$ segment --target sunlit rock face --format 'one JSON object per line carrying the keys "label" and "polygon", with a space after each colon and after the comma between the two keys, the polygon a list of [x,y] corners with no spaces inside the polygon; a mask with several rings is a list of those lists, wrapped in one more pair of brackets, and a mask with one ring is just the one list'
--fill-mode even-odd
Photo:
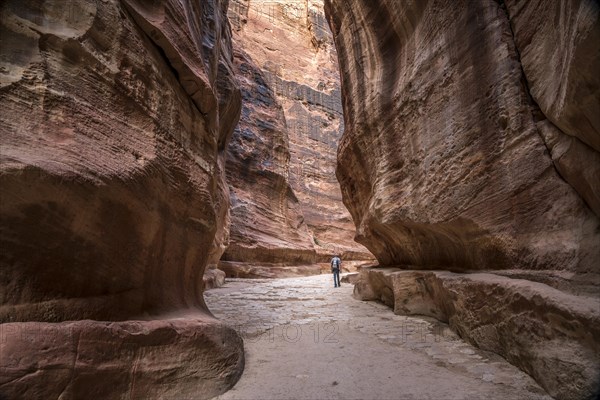
{"label": "sunlit rock face", "polygon": [[231,213],[230,242],[221,260],[220,267],[233,276],[263,276],[258,270],[235,273],[237,263],[254,264],[273,267],[302,266],[289,271],[307,274],[314,273],[308,265],[314,264],[316,255],[312,238],[303,217],[300,205],[289,183],[289,161],[290,157],[288,135],[282,108],[271,89],[267,85],[261,71],[243,51],[235,51],[235,72],[241,87],[242,99],[242,109],[240,121],[234,132],[227,151],[226,176],[231,192]]}
{"label": "sunlit rock face", "polygon": [[[465,274],[430,276],[421,271],[401,285],[403,271],[383,274],[365,270],[355,292],[358,298],[383,300],[396,305],[395,312],[433,315],[450,323],[462,336],[484,348],[498,352],[536,378],[549,393],[558,398],[591,398],[597,393],[599,376],[585,371],[600,369],[598,350],[599,309],[600,222],[596,214],[598,193],[597,111],[600,103],[596,71],[600,69],[598,58],[598,5],[591,1],[567,1],[545,8],[545,2],[490,1],[470,2],[367,0],[327,0],[324,7],[335,38],[340,64],[346,130],[340,142],[337,172],[344,200],[356,224],[358,240],[373,252],[381,265],[411,270],[495,271],[475,278]],[[522,300],[516,278],[526,280],[527,294]]]}
{"label": "sunlit rock face", "polygon": [[[0,132],[1,138],[0,267],[2,339],[0,343],[1,393],[8,398],[82,397],[107,398],[182,398],[191,392],[202,399],[231,388],[243,370],[243,344],[235,332],[211,318],[202,299],[202,274],[226,215],[228,190],[223,178],[222,157],[240,112],[240,93],[233,75],[230,30],[226,17],[227,1],[77,1],[8,1],[0,6],[2,49],[0,60]],[[156,316],[161,313],[184,309],[194,314],[184,322]],[[90,371],[106,372],[100,379]]]}
{"label": "sunlit rock face", "polygon": [[[297,213],[303,216],[319,261],[329,261],[332,252],[339,251],[344,260],[363,260],[373,258],[368,251],[354,241],[355,230],[349,214],[342,203],[340,189],[335,174],[336,152],[343,125],[337,57],[330,32],[323,14],[323,4],[321,0],[263,1],[233,0],[230,4],[229,15],[232,26],[235,45],[243,49],[259,70],[264,81],[264,91],[274,94],[273,101],[284,109],[276,129],[287,129],[290,158],[286,166],[291,188],[299,204]],[[235,215],[232,219],[232,226],[236,225]],[[236,239],[232,237],[231,244],[235,245]]]}

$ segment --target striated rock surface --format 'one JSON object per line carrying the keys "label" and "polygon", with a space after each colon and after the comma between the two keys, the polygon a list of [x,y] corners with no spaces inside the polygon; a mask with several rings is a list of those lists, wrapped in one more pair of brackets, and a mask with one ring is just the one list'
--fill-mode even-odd
{"label": "striated rock surface", "polygon": [[[243,367],[243,347],[235,332],[210,318],[202,297],[203,273],[211,252],[218,252],[214,234],[223,230],[222,220],[226,218],[227,187],[223,181],[222,155],[240,112],[240,93],[232,73],[230,30],[226,17],[227,1],[92,1],[81,0],[69,2],[8,1],[0,5],[0,35],[3,39],[0,60],[0,190],[0,319],[2,323],[1,392],[11,398],[76,397],[88,383],[98,390],[99,397],[138,396],[146,398],[178,398],[192,390],[200,399],[213,396],[234,385]],[[168,321],[157,315],[170,311],[191,308],[202,314],[195,322]],[[91,365],[106,371],[106,378],[90,384]],[[180,367],[169,354],[177,354],[189,348]],[[128,352],[125,359],[111,354],[116,347]],[[127,322],[142,315],[157,321]],[[123,321],[109,323],[88,320]],[[42,363],[38,354],[47,354]],[[28,335],[33,328],[39,335]]]}
{"label": "striated rock surface", "polygon": [[413,270],[445,270],[474,273],[465,275],[446,272],[364,272],[356,287],[357,296],[393,304],[397,313],[426,314],[447,321],[465,338],[485,349],[496,351],[534,377],[552,396],[562,399],[593,398],[600,391],[597,372],[600,362],[598,334],[600,301],[597,295],[600,285],[600,221],[597,215],[598,195],[597,111],[600,102],[596,74],[598,69],[597,6],[590,1],[565,1],[545,7],[546,2],[489,1],[448,3],[439,0],[400,3],[390,0],[325,0],[325,8],[334,36],[340,62],[345,129],[339,148],[337,173],[344,200],[356,224],[358,240],[371,250],[381,265]]}
{"label": "striated rock surface", "polygon": [[221,261],[219,264],[219,269],[225,272],[228,277],[241,278],[284,278],[302,276],[317,275],[323,272],[318,264],[303,264],[297,265],[290,263],[249,262],[247,261],[240,262],[232,261]]}
{"label": "striated rock surface", "polygon": [[570,0],[549,3],[542,0],[523,1],[507,0],[506,5],[521,63],[531,95],[547,118],[564,133],[578,138],[600,153],[600,114],[597,109],[600,102],[600,75],[597,70],[600,63],[600,4],[593,0]]}
{"label": "striated rock surface", "polygon": [[[349,215],[342,202],[339,186],[335,174],[336,151],[343,126],[337,58],[331,35],[324,16],[322,0],[266,1],[233,0],[230,5],[229,16],[232,24],[236,46],[244,50],[260,72],[263,80],[263,90],[274,94],[272,101],[283,106],[283,114],[278,115],[280,125],[287,127],[290,156],[288,170],[289,181],[299,203],[298,214],[303,216],[319,261],[329,261],[332,252],[340,251],[344,260],[356,260],[373,259],[368,251],[354,241],[355,229]],[[232,237],[232,246],[238,240]],[[254,218],[250,213],[245,218]],[[234,217],[231,225],[237,224]]]}
{"label": "striated rock surface", "polygon": [[575,137],[565,134],[549,121],[548,119],[537,122],[537,127],[539,132],[543,138],[557,170],[560,174],[577,192],[582,197],[597,216],[600,216],[600,176],[600,153],[594,150],[579,140]]}
{"label": "striated rock surface", "polygon": [[507,1],[506,5],[521,63],[531,95],[547,119],[538,127],[550,151],[554,162],[560,174],[581,196],[595,213],[600,217],[600,129],[600,75],[598,71],[600,64],[600,3],[592,0],[570,0],[562,2],[531,1],[527,2]]}
{"label": "striated rock surface", "polygon": [[386,1],[368,3],[357,0],[349,2],[332,1],[327,3],[340,57],[346,125],[339,151],[337,172],[345,202],[353,216],[360,241],[368,247],[383,265],[406,264],[435,268],[441,266],[458,270],[519,268],[568,270],[580,272],[596,272],[600,249],[599,221],[576,192],[557,173],[535,124],[506,13],[495,1],[484,1],[468,7],[444,5],[435,1],[411,3],[398,8]]}
{"label": "striated rock surface", "polygon": [[289,161],[290,157],[287,130],[282,109],[271,90],[267,85],[261,72],[248,56],[241,51],[235,51],[235,71],[241,86],[242,100],[242,109],[240,121],[234,132],[227,151],[226,174],[231,193],[231,212],[230,243],[220,260],[228,262],[263,263],[286,265],[311,264],[315,262],[315,252],[312,237],[308,230],[298,201],[289,183]]}

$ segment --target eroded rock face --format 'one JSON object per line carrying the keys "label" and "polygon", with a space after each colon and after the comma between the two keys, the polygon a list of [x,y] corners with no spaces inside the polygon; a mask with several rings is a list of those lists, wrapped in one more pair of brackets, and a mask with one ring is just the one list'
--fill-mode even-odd
{"label": "eroded rock face", "polygon": [[597,306],[597,296],[593,302],[586,296],[579,296],[561,289],[527,279],[520,279],[484,273],[460,274],[443,271],[403,271],[391,268],[381,269],[367,269],[362,270],[354,291],[357,298],[365,300],[379,300],[392,307],[397,314],[430,316],[446,322],[464,338],[480,348],[498,353],[534,377],[553,397],[561,399],[595,399],[600,387],[600,377],[597,372],[600,368],[600,344],[597,339],[600,334],[600,310]]}
{"label": "eroded rock face", "polygon": [[241,117],[228,147],[226,174],[231,193],[231,214],[230,243],[222,258],[224,262],[261,263],[281,265],[313,264],[315,260],[315,252],[312,237],[308,230],[298,201],[289,183],[289,143],[283,110],[265,81],[262,72],[242,50],[235,53],[235,71],[240,83],[243,102]]}
{"label": "eroded rock face", "polygon": [[600,216],[600,183],[600,152],[597,152],[575,137],[565,134],[547,119],[538,122],[537,125],[538,130],[545,142],[557,170],[560,174],[577,192],[582,197],[597,216]]}
{"label": "eroded rock face", "polygon": [[[75,396],[80,387],[69,379],[86,375],[90,365],[109,370],[116,381],[104,380],[103,384],[113,397],[126,396],[137,379],[139,391],[150,393],[159,380],[173,392],[195,388],[199,397],[210,397],[233,386],[243,367],[243,348],[236,334],[210,318],[202,297],[203,272],[226,209],[227,187],[222,180],[222,155],[240,112],[240,93],[232,73],[230,30],[226,17],[227,1],[195,1],[177,0],[151,3],[134,0],[96,2],[82,0],[69,2],[12,1],[1,5],[0,134],[2,138],[0,169],[1,200],[0,313],[3,331],[26,329],[32,321],[44,322],[41,335],[25,346],[22,335],[3,335],[1,358],[3,391],[12,397],[48,398],[47,393],[64,391],[63,396]],[[136,329],[153,337],[151,343],[165,353],[200,346],[196,351],[214,353],[211,357],[191,357],[184,362],[188,372],[161,377],[160,369],[172,367],[155,352],[143,350],[143,341],[133,345],[130,359],[157,375],[136,379],[128,362],[101,356],[129,338],[137,342]],[[89,322],[57,323],[68,320],[96,320],[119,321],[186,308],[206,314],[195,322],[142,321],[131,330],[127,322],[111,323]],[[37,350],[47,338],[57,355],[46,368],[37,363]],[[72,343],[80,345],[73,364]],[[204,373],[214,367],[217,362],[220,374]],[[162,398],[158,390],[148,398]],[[227,346],[227,355],[217,353]],[[77,340],[99,336],[97,340]]]}
{"label": "eroded rock face", "polygon": [[531,95],[547,119],[538,127],[552,155],[553,160],[560,174],[581,196],[595,213],[600,217],[600,129],[600,75],[597,70],[600,65],[600,3],[592,0],[571,0],[562,2],[547,3],[542,1],[519,2],[510,0],[506,2],[515,41]]}
{"label": "eroded rock face", "polygon": [[[319,261],[329,261],[332,252],[339,251],[344,260],[373,258],[366,249],[354,241],[355,230],[348,213],[341,200],[341,194],[334,170],[338,140],[342,132],[343,126],[337,58],[331,35],[324,17],[322,0],[271,1],[267,2],[236,0],[231,2],[229,14],[233,29],[236,46],[244,50],[260,72],[263,80],[264,90],[274,94],[273,101],[281,105],[283,110],[279,124],[287,127],[290,157],[287,164],[289,181],[299,204],[297,213],[303,216]],[[237,239],[232,237],[231,242],[234,246]],[[250,214],[246,214],[247,220],[254,217]],[[236,224],[234,217],[232,225]]]}
{"label": "eroded rock face", "polygon": [[589,113],[600,105],[597,76],[591,72],[600,69],[597,6],[590,1],[562,1],[545,9],[541,2],[445,2],[436,0],[400,3],[390,0],[326,0],[325,5],[340,60],[345,131],[340,143],[337,173],[344,199],[357,227],[358,240],[373,252],[381,265],[413,270],[442,270],[473,272],[465,275],[442,272],[383,272],[361,277],[355,289],[360,298],[381,300],[395,307],[397,313],[426,314],[447,321],[466,339],[501,355],[533,376],[551,395],[560,398],[592,398],[600,391],[597,370],[600,363],[598,335],[600,302],[597,295],[600,284],[600,222],[597,215],[598,191],[597,113]]}
{"label": "eroded rock face", "polygon": [[209,398],[230,388],[231,383],[238,380],[244,359],[240,355],[242,340],[235,331],[213,318],[205,316],[188,316],[169,320],[104,322],[87,320],[71,322],[53,323],[36,322],[8,323],[2,325],[0,349],[2,353],[2,377],[0,381],[2,394],[10,399],[29,399],[86,398],[111,399],[120,398],[168,400],[199,398]]}
{"label": "eroded rock face", "polygon": [[311,264],[295,265],[291,263],[284,263],[252,262],[220,261],[219,268],[226,273],[227,277],[242,278],[285,278],[299,276],[319,275],[323,271],[318,264]]}
{"label": "eroded rock face", "polygon": [[600,4],[593,0],[572,0],[550,3],[539,0],[524,2],[513,0],[507,0],[506,5],[524,73],[532,96],[548,119],[566,134],[576,137],[600,153],[600,113],[598,113],[598,104],[600,100],[600,76],[597,72],[600,64]]}
{"label": "eroded rock face", "polygon": [[368,247],[383,265],[408,264],[428,268],[442,267],[460,270],[513,268],[570,270],[580,272],[595,272],[600,249],[599,222],[579,196],[556,172],[535,123],[529,104],[518,57],[505,11],[494,1],[452,6],[433,1],[398,5],[389,1],[369,2],[357,0],[348,2],[334,1],[327,2],[340,58],[346,121],[346,130],[340,145],[337,172],[345,202],[353,216],[360,241]]}

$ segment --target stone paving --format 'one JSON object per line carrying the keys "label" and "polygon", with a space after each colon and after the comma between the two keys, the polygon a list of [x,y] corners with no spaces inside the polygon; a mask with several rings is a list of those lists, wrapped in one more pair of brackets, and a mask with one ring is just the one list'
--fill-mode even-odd
{"label": "stone paving", "polygon": [[269,280],[229,279],[225,286],[205,292],[206,303],[215,316],[236,328],[245,339],[246,366],[243,377],[233,389],[216,399],[347,399],[479,399],[484,397],[510,399],[551,399],[530,377],[495,354],[482,351],[463,341],[444,324],[428,318],[397,316],[385,305],[374,302],[362,302],[352,298],[353,285],[347,284],[335,289],[330,275]]}

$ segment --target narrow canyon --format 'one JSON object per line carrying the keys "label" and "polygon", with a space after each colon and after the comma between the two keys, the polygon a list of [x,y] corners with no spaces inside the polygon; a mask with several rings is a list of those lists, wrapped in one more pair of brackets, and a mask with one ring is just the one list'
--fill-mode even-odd
{"label": "narrow canyon", "polygon": [[[513,398],[596,399],[600,394],[600,4],[594,0],[483,0],[477,1],[409,0],[7,0],[0,7],[0,399],[237,399]],[[290,340],[289,331],[311,332],[341,326],[335,346],[316,346],[319,340]],[[333,288],[329,261],[336,254],[342,258],[343,287]],[[417,343],[407,338],[407,325],[436,339]],[[284,329],[284,340],[263,341],[277,329]],[[328,375],[331,362],[337,373]]]}

